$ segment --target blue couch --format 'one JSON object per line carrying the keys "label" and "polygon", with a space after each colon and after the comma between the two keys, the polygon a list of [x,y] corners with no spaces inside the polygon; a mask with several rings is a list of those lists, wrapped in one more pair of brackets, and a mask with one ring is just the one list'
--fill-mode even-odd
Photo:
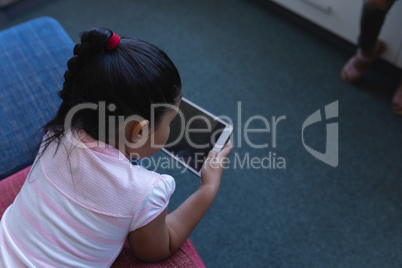
{"label": "blue couch", "polygon": [[73,55],[72,51],[74,44],[68,35],[57,21],[48,17],[42,17],[13,27],[0,32],[0,151],[3,152],[0,161],[0,180],[18,171],[32,163],[34,159],[34,149],[41,139],[43,133],[40,128],[48,121],[54,117],[61,102],[57,92],[62,88],[63,80],[63,75],[66,69],[67,60]]}

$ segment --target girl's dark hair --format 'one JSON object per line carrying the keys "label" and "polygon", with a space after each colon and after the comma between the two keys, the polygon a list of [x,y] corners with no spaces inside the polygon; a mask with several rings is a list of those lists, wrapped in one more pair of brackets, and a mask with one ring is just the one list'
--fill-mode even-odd
{"label": "girl's dark hair", "polygon": [[67,113],[76,105],[82,103],[94,103],[105,102],[106,108],[110,104],[114,104],[116,108],[113,112],[109,110],[104,122],[99,122],[99,111],[91,109],[83,109],[76,113],[72,119],[71,130],[77,130],[82,129],[92,137],[98,140],[100,131],[104,132],[106,144],[108,143],[109,121],[110,115],[127,117],[133,115],[137,115],[150,121],[154,120],[153,124],[157,127],[160,120],[168,109],[163,107],[155,109],[153,118],[151,118],[151,104],[176,104],[181,90],[181,82],[179,74],[173,63],[165,53],[153,45],[141,40],[128,38],[121,38],[120,44],[112,50],[105,50],[108,40],[113,34],[111,30],[104,28],[95,28],[81,33],[81,42],[74,47],[74,55],[67,63],[68,70],[64,74],[64,83],[59,95],[63,101],[55,118],[46,124],[43,128],[48,137],[41,146],[47,147],[53,140],[59,142],[65,132],[64,125]]}

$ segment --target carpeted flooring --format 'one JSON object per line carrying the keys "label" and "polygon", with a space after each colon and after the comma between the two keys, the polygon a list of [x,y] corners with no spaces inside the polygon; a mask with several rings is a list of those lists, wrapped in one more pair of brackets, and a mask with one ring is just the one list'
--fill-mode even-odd
{"label": "carpeted flooring", "polygon": [[[137,37],[155,44],[166,51],[175,63],[182,76],[184,96],[215,114],[230,117],[236,129],[233,139],[234,148],[217,197],[212,207],[192,234],[191,239],[207,267],[402,267],[402,118],[391,113],[390,100],[399,80],[377,69],[371,69],[358,85],[348,85],[340,79],[340,69],[350,54],[311,34],[251,0],[216,1],[212,0],[183,1],[73,0],[68,1],[54,0],[22,14],[0,26],[3,29],[35,17],[50,16],[58,20],[76,43],[79,32],[98,25],[106,26],[123,36]],[[339,163],[335,168],[314,158],[305,148],[302,141],[302,126],[306,119],[316,111],[335,101],[339,104],[339,116],[326,120],[322,111],[323,121],[304,128],[304,142],[316,151],[325,152],[326,123],[334,123],[339,125]],[[158,167],[157,171],[172,174],[176,180],[176,191],[171,200],[170,211],[176,207],[199,186],[199,178],[179,168]],[[252,133],[253,128],[266,129],[270,131]],[[252,145],[268,144],[268,148],[256,148]],[[156,161],[165,155],[159,153],[152,158]],[[247,124],[249,131],[243,131]]]}

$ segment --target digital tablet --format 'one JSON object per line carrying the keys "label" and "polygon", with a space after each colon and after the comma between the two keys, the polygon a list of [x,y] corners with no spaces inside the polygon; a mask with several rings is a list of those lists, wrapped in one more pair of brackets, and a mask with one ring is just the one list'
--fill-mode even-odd
{"label": "digital tablet", "polygon": [[201,178],[201,169],[204,162],[207,157],[210,150],[220,151],[225,145],[229,139],[233,131],[233,127],[229,124],[190,101],[183,97],[176,117],[172,122],[170,126],[170,134],[165,147],[161,149],[167,154],[172,157],[185,167]]}

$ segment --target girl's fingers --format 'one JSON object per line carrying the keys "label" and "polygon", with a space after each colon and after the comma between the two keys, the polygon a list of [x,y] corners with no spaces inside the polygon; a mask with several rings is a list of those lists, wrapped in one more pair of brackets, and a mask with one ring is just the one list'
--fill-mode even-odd
{"label": "girl's fingers", "polygon": [[223,157],[227,157],[229,155],[233,148],[231,141],[229,140],[227,144],[225,146],[219,153],[219,155]]}
{"label": "girl's fingers", "polygon": [[218,152],[214,150],[211,150],[208,155],[208,159],[216,158],[218,154]]}
{"label": "girl's fingers", "polygon": [[228,141],[228,142],[220,152],[213,150],[210,151],[206,160],[204,164],[204,168],[206,168],[209,166],[216,168],[222,166],[222,161],[226,161],[225,160],[232,150],[232,145],[230,141]]}

